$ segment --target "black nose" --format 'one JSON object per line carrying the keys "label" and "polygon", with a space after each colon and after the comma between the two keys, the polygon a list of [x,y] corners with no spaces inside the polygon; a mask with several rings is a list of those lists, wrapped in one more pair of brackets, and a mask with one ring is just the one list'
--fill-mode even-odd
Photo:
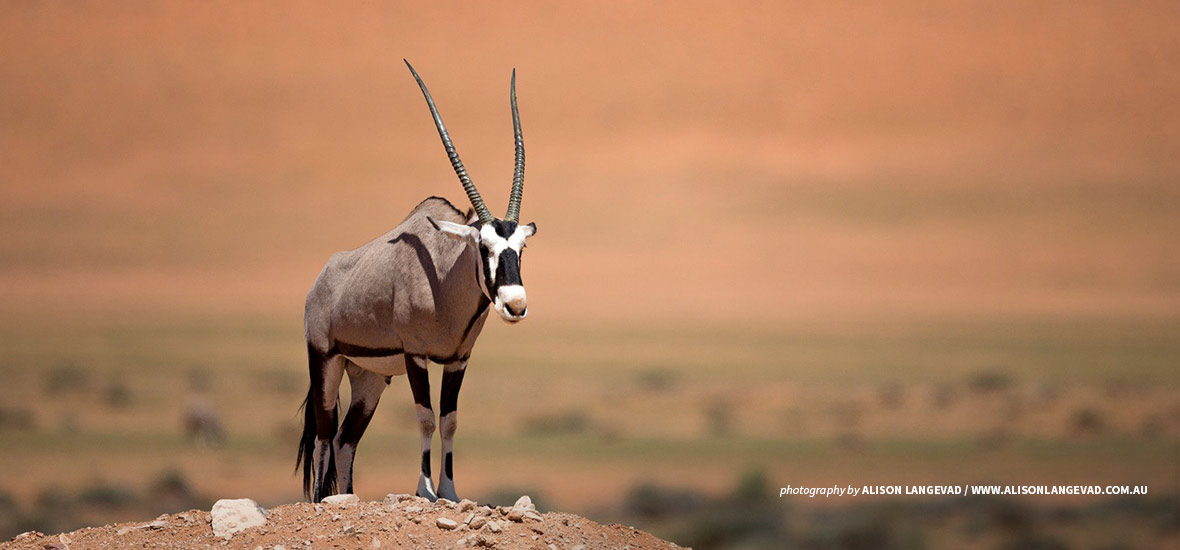
{"label": "black nose", "polygon": [[505,309],[512,315],[516,317],[523,316],[527,308],[523,308],[519,311],[514,308],[510,305],[505,305]]}

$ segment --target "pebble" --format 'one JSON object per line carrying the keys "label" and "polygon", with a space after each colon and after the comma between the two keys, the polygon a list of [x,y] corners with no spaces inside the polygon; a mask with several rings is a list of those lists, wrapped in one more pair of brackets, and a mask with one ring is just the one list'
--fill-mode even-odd
{"label": "pebble", "polygon": [[524,518],[536,521],[543,521],[543,517],[536,513],[531,511],[528,511],[523,513]]}
{"label": "pebble", "polygon": [[468,512],[476,507],[476,503],[468,499],[462,499],[459,504],[459,510],[462,512]]}
{"label": "pebble", "polygon": [[512,521],[517,522],[522,522],[524,515],[524,511],[520,509],[516,508],[511,508],[507,513],[507,518]]}
{"label": "pebble", "polygon": [[502,529],[498,523],[494,521],[490,520],[486,522],[487,529],[493,533],[499,533]]}
{"label": "pebble", "polygon": [[458,523],[451,519],[444,517],[440,516],[436,521],[437,527],[448,530],[452,530],[458,527]]}
{"label": "pebble", "polygon": [[471,529],[477,530],[483,527],[488,521],[487,519],[482,516],[475,516],[470,520],[469,525]]}

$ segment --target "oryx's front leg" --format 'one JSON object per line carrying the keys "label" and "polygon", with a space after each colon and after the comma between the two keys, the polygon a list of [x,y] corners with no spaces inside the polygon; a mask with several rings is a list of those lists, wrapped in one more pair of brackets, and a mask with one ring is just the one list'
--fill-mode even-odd
{"label": "oryx's front leg", "polygon": [[438,493],[439,497],[456,502],[460,500],[456,493],[453,478],[453,440],[457,425],[457,400],[467,364],[466,361],[444,365],[440,403],[440,431],[443,455],[442,466],[442,475],[440,479]]}
{"label": "oryx's front leg", "polygon": [[431,447],[433,435],[436,427],[434,413],[431,407],[427,361],[424,357],[406,355],[406,372],[416,406],[419,430],[421,437],[422,447],[421,470],[416,494],[433,502],[438,498],[433,485],[430,464]]}

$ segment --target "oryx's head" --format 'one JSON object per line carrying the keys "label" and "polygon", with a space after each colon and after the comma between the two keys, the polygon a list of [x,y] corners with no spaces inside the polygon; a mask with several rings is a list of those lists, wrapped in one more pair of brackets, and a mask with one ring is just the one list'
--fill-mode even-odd
{"label": "oryx's head", "polygon": [[436,229],[451,237],[463,240],[478,250],[481,261],[479,275],[482,290],[491,301],[496,311],[507,322],[517,322],[527,317],[527,300],[520,273],[521,258],[526,239],[534,235],[537,229],[535,223],[519,224],[519,211],[522,194],[525,156],[515,89],[515,70],[513,70],[510,87],[511,104],[515,138],[515,165],[512,188],[506,215],[501,220],[491,214],[469,176],[457,153],[430,94],[422,80],[410,64],[405,61],[424,95],[450,161],[478,217],[477,221],[467,225],[439,220],[429,220]]}

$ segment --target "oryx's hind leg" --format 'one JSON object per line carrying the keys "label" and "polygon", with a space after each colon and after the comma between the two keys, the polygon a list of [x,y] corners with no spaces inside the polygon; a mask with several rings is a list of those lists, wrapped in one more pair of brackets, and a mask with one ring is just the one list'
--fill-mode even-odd
{"label": "oryx's hind leg", "polygon": [[372,417],[381,395],[387,385],[387,377],[364,369],[349,360],[346,367],[351,389],[351,403],[333,443],[336,463],[338,491],[345,493],[353,493],[353,465],[356,447]]}
{"label": "oryx's hind leg", "polygon": [[430,466],[431,443],[436,426],[434,413],[431,407],[427,366],[427,360],[423,357],[406,355],[406,373],[414,399],[422,445],[421,470],[416,494],[433,502],[438,498],[433,485]]}
{"label": "oryx's hind leg", "polygon": [[315,422],[315,435],[312,461],[314,476],[313,502],[318,502],[333,493],[336,478],[334,471],[335,463],[332,443],[336,434],[338,422],[337,409],[339,390],[346,360],[343,356],[337,355],[329,356],[320,352],[309,346],[309,366],[311,373],[311,385],[307,407],[313,407]]}
{"label": "oryx's hind leg", "polygon": [[460,500],[456,493],[453,478],[453,440],[457,427],[457,400],[467,364],[465,361],[444,365],[440,403],[439,419],[443,458],[442,459],[442,474],[440,478],[438,493],[439,497],[456,502]]}

